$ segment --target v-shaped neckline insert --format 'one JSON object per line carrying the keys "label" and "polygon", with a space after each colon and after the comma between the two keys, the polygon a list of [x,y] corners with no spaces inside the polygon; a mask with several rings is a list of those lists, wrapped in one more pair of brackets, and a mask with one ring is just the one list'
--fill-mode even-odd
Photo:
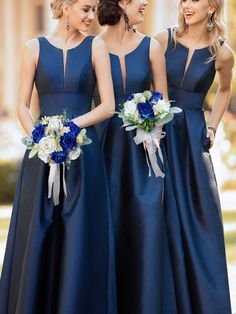
{"label": "v-shaped neckline insert", "polygon": [[60,48],[51,43],[48,39],[49,38],[43,37],[50,46],[60,52],[62,60],[61,59],[62,65],[63,88],[65,91],[66,83],[67,71],[68,57],[68,53],[74,51],[82,46],[82,44],[86,42],[87,38],[91,37],[92,36],[87,36],[74,47],[67,49]]}
{"label": "v-shaped neckline insert", "polygon": [[[186,59],[185,57],[184,68],[181,83],[181,88],[183,87],[187,76],[188,76],[189,71],[191,68],[193,61],[193,60],[195,57],[196,53],[206,50],[206,49],[209,50],[209,46],[207,46],[200,48],[195,48],[192,53],[191,59],[189,60],[189,56],[191,50],[190,47],[188,47],[179,42],[176,44],[180,46],[178,47],[185,49],[186,53]],[[188,63],[188,59],[189,61]]]}
{"label": "v-shaped neckline insert", "polygon": [[[138,45],[131,51],[127,53],[122,56],[120,56],[116,54],[109,52],[109,55],[116,57],[118,59],[119,65],[120,74],[122,82],[123,94],[125,95],[127,92],[127,78],[128,74],[127,67],[127,58],[138,50],[142,45],[147,37],[148,36],[144,36]],[[124,77],[124,73],[122,69],[122,62],[124,62],[125,74],[125,80]]]}

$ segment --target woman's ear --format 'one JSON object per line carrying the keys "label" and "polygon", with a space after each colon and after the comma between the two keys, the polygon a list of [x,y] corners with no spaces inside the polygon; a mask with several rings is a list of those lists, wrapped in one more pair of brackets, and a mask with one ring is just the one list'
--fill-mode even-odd
{"label": "woman's ear", "polygon": [[209,6],[208,11],[208,15],[213,15],[215,12],[215,8],[213,6]]}
{"label": "woman's ear", "polygon": [[119,6],[124,10],[125,10],[128,2],[127,0],[120,0],[118,3]]}
{"label": "woman's ear", "polygon": [[69,16],[70,10],[70,4],[68,2],[64,2],[66,3],[63,3],[62,7],[63,13],[63,15],[68,16]]}

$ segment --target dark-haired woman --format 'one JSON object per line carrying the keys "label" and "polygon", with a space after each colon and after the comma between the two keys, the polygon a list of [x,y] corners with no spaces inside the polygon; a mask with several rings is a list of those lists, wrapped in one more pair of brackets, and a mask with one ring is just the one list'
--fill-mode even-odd
{"label": "dark-haired woman", "polygon": [[[175,29],[169,29],[160,33],[156,37],[160,42],[166,52],[167,73],[169,97],[175,101],[177,106],[182,107],[183,111],[178,115],[166,127],[167,135],[165,139],[166,151],[171,169],[171,175],[177,207],[177,214],[167,208],[167,220],[171,250],[172,263],[174,267],[174,277],[176,289],[178,311],[182,314],[230,314],[231,312],[222,221],[218,191],[209,150],[214,140],[216,130],[230,99],[230,89],[234,59],[231,49],[224,42],[225,35],[222,20],[223,6],[224,0],[216,0],[186,1],[180,0],[179,5],[179,26]],[[219,76],[219,85],[208,127],[205,122],[203,108],[204,99],[214,79],[216,71]]]}
{"label": "dark-haired woman", "polygon": [[[163,194],[163,177],[148,177],[148,170],[143,146],[136,146],[133,139],[135,133],[125,131],[121,126],[121,120],[115,115],[109,122],[103,133],[102,139],[111,203],[115,235],[118,313],[125,314],[176,314],[172,275],[170,266],[166,232],[164,221],[162,198]],[[167,96],[166,88],[165,64],[164,55],[157,42],[134,30],[133,25],[143,22],[147,1],[133,0],[129,1],[109,0],[101,0],[98,7],[98,17],[101,25],[107,25],[106,30],[99,35],[104,41],[110,54],[111,65],[117,111],[129,94],[150,90],[152,84],[155,89]]]}

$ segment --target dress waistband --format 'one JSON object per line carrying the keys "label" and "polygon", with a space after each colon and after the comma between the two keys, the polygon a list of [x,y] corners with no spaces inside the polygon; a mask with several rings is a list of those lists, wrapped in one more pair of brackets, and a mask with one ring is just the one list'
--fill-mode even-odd
{"label": "dress waistband", "polygon": [[171,102],[172,106],[176,106],[182,108],[180,109],[189,110],[204,110],[203,107],[204,102],[205,98],[205,93],[186,91],[181,89],[175,88],[168,86],[168,91],[169,99],[174,102]]}
{"label": "dress waistband", "polygon": [[50,94],[44,94],[39,96],[40,109],[41,113],[40,115],[43,116],[61,115],[66,110],[67,117],[70,119],[83,114],[91,110],[92,99],[88,99],[88,97],[80,94],[72,93],[68,94],[64,93],[56,93]]}

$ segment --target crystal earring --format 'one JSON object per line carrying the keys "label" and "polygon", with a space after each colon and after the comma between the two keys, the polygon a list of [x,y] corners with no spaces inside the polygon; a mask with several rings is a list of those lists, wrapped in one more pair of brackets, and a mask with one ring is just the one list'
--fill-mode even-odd
{"label": "crystal earring", "polygon": [[213,31],[214,27],[215,29],[214,17],[214,13],[208,13],[208,19],[207,28],[209,32]]}
{"label": "crystal earring", "polygon": [[68,32],[70,29],[69,15],[68,17],[67,15],[66,26],[67,27],[65,27]]}

